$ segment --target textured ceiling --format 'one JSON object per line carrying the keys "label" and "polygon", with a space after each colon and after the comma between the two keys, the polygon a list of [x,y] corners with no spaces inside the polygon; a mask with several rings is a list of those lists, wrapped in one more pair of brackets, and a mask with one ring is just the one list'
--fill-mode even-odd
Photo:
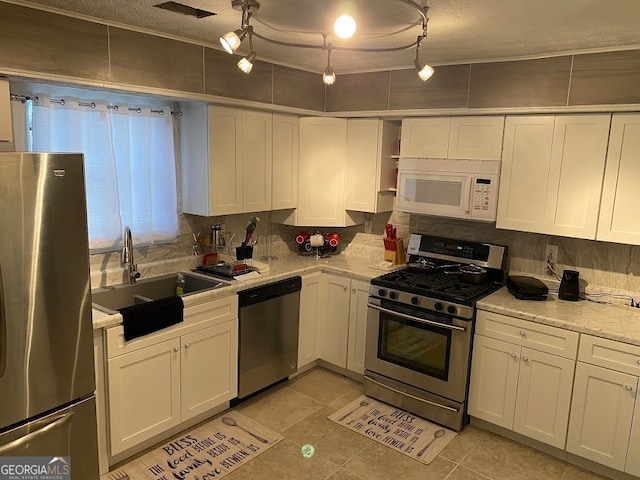
{"label": "textured ceiling", "polygon": [[[419,51],[423,63],[438,64],[531,57],[596,49],[613,49],[640,45],[640,0],[429,0],[428,36]],[[401,0],[259,0],[262,5],[251,20],[255,32],[277,40],[322,45],[321,32],[330,32],[333,21],[345,7],[358,21],[358,31],[352,39],[345,41],[329,35],[328,40],[338,46],[390,47],[411,44],[421,32],[419,13]],[[126,25],[193,41],[218,48],[218,37],[226,32],[240,27],[240,12],[232,9],[230,0],[176,0],[186,5],[215,12],[216,16],[196,19],[151,7],[165,0],[34,0],[20,4],[49,7],[121,25]],[[331,63],[338,74],[409,67],[413,65],[415,48],[399,52],[385,53],[361,53],[333,51]],[[294,48],[275,45],[256,38],[253,43],[259,59],[319,72],[326,66],[326,51]],[[246,52],[247,46],[243,44],[240,52]]]}

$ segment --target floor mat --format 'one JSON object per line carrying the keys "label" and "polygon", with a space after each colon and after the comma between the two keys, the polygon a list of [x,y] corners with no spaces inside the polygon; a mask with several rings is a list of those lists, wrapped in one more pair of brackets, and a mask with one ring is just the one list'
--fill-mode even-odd
{"label": "floor mat", "polygon": [[235,411],[228,411],[217,418],[145,454],[120,468],[102,476],[102,480],[183,480],[218,479],[254,458],[282,440],[283,436],[259,424]]}
{"label": "floor mat", "polygon": [[363,395],[327,418],[343,426],[361,434],[425,464],[429,464],[457,434],[457,433],[402,410]]}

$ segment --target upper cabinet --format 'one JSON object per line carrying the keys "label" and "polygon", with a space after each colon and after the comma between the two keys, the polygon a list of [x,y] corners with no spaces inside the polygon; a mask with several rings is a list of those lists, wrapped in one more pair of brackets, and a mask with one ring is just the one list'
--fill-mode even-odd
{"label": "upper cabinet", "polygon": [[13,142],[13,134],[11,110],[10,97],[9,82],[5,79],[0,78],[0,142]]}
{"label": "upper cabinet", "polygon": [[347,125],[346,181],[345,186],[345,209],[373,213],[389,212],[393,210],[394,198],[393,192],[396,186],[396,177],[398,140],[400,132],[399,125],[390,122],[377,119],[348,119]]}
{"label": "upper cabinet", "polygon": [[519,116],[508,117],[506,123],[497,222],[497,227],[524,231],[589,239],[595,239],[609,129],[610,115],[606,114],[597,115]]}
{"label": "upper cabinet", "polygon": [[448,158],[478,160],[497,160],[501,159],[504,120],[504,116],[475,116],[469,117],[410,118],[402,121],[402,138],[400,156],[405,157],[434,158]]}
{"label": "upper cabinet", "polygon": [[272,154],[272,114],[193,103],[182,105],[182,143],[183,212],[206,216],[212,216],[271,210]]}
{"label": "upper cabinet", "polygon": [[347,123],[346,119],[308,117],[300,119],[300,155],[299,198],[295,225],[312,226],[345,226],[359,223],[345,210],[345,188]]}
{"label": "upper cabinet", "polygon": [[299,117],[289,115],[273,114],[273,155],[272,178],[272,210],[296,208],[298,200],[299,128]]}
{"label": "upper cabinet", "polygon": [[640,114],[614,114],[611,127],[611,132],[604,180],[597,235],[597,240],[640,245],[640,225],[637,221],[636,210],[638,203],[638,186],[640,182]]}

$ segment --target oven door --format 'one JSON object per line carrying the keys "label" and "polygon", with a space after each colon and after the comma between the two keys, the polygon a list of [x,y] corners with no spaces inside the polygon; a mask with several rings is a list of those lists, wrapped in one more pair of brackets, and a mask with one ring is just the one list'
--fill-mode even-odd
{"label": "oven door", "polygon": [[466,400],[467,383],[472,333],[472,322],[418,309],[373,297],[369,298],[366,339],[365,369],[434,394],[462,403]]}

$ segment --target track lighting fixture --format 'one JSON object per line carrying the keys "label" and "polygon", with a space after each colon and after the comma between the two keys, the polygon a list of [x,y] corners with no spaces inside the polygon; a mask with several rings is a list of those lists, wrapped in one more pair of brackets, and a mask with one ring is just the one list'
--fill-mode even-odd
{"label": "track lighting fixture", "polygon": [[[419,36],[416,42],[416,56],[414,62],[414,64],[418,72],[419,78],[423,81],[427,81],[434,73],[434,68],[427,64],[424,65],[420,63],[419,58],[419,50],[421,42],[425,37],[426,35],[423,36]],[[426,34],[426,27],[425,32]]]}
{"label": "track lighting fixture", "polygon": [[336,80],[336,75],[333,69],[330,64],[331,52],[333,48],[331,42],[327,46],[328,55],[327,53],[327,66],[324,71],[323,76],[323,81],[325,85],[333,85]]}
{"label": "track lighting fixture", "polygon": [[250,54],[240,59],[237,64],[238,67],[243,73],[248,74],[252,71],[256,57],[256,54],[253,49],[252,36],[252,30],[249,33],[249,46]]}
{"label": "track lighting fixture", "polygon": [[[422,31],[415,42],[405,45],[383,48],[365,48],[345,46],[334,46],[330,43],[327,44],[327,33],[322,33],[323,39],[323,45],[288,42],[269,38],[254,31],[249,21],[253,14],[260,9],[260,4],[255,0],[231,0],[232,8],[242,11],[241,28],[227,33],[220,38],[221,44],[228,53],[232,54],[238,50],[245,37],[249,36],[249,54],[238,61],[236,66],[247,75],[251,72],[256,58],[256,53],[253,48],[252,39],[254,35],[261,40],[286,47],[327,50],[327,65],[323,73],[323,82],[327,85],[333,85],[336,80],[336,74],[331,65],[331,54],[333,50],[366,53],[390,52],[407,50],[416,46],[416,56],[414,62],[421,80],[426,81],[433,75],[434,70],[431,66],[421,64],[419,60],[419,48],[421,43],[427,36],[426,28],[428,19],[427,14],[429,7],[418,4],[415,0],[396,0],[417,10],[422,18]],[[354,19],[350,16],[345,14],[340,16],[334,24],[334,31],[340,38],[349,38],[354,34],[357,27]],[[413,18],[408,21],[409,29],[417,26]],[[259,18],[262,26],[268,25]]]}

